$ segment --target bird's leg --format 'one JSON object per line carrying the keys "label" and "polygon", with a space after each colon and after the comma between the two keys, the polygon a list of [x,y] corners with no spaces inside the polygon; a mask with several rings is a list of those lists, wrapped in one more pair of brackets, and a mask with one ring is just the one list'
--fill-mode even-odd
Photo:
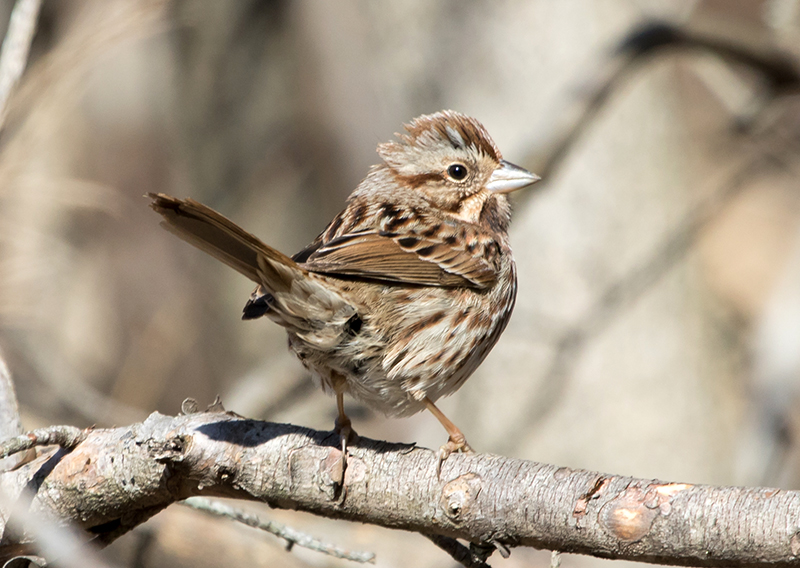
{"label": "bird's leg", "polygon": [[335,422],[335,432],[339,434],[342,452],[346,453],[347,442],[355,442],[357,439],[357,435],[352,426],[351,421],[344,411],[344,393],[337,391],[336,394],[338,416]]}
{"label": "bird's leg", "polygon": [[472,453],[473,451],[468,444],[464,435],[456,425],[443,414],[430,398],[426,397],[424,401],[427,408],[440,422],[449,434],[448,442],[441,446],[438,453],[439,460],[437,468],[437,476],[440,474],[442,463],[448,458],[451,453],[455,452]]}
{"label": "bird's leg", "polygon": [[335,391],[337,404],[338,416],[335,422],[334,432],[338,434],[342,454],[341,459],[340,467],[337,467],[336,481],[340,486],[344,486],[344,475],[347,465],[347,447],[348,443],[356,443],[358,436],[352,427],[351,422],[344,409],[344,402],[345,378],[337,373],[334,373],[332,377],[332,385]]}

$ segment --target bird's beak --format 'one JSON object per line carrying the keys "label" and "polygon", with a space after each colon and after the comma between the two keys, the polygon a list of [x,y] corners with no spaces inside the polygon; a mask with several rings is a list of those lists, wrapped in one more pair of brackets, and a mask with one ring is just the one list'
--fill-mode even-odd
{"label": "bird's beak", "polygon": [[508,193],[522,188],[532,184],[540,180],[541,178],[523,168],[502,159],[499,167],[493,171],[485,187],[490,191],[496,193]]}

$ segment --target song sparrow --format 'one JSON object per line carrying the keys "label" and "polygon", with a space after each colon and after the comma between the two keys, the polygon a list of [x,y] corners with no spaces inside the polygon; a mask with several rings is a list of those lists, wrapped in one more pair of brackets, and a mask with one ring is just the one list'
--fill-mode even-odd
{"label": "song sparrow", "polygon": [[244,308],[243,320],[266,316],[286,329],[290,347],[325,390],[336,393],[339,417],[336,427],[344,447],[353,430],[342,406],[345,392],[388,415],[407,416],[428,408],[448,431],[449,440],[439,451],[440,463],[453,451],[470,451],[464,435],[433,403],[458,389],[488,354],[506,326],[516,300],[516,272],[507,234],[511,209],[505,193],[533,184],[539,177],[506,161],[480,122],[451,110],[418,117],[405,127],[407,134],[397,134],[398,140],[377,146],[383,162],[373,168],[348,199],[346,207],[310,245],[290,258],[272,248],[216,212],[195,201],[150,193],[152,208],[164,217],[163,227],[234,268],[259,285]]}

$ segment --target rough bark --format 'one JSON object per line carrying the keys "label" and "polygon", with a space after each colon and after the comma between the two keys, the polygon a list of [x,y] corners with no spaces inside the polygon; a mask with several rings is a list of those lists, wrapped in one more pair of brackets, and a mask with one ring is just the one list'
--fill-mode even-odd
{"label": "rough bark", "polygon": [[[800,551],[800,492],[758,488],[715,487],[613,476],[485,454],[453,455],[444,462],[440,478],[436,477],[437,458],[431,450],[361,438],[349,451],[343,488],[335,482],[341,462],[337,436],[290,425],[256,421],[221,412],[206,412],[172,417],[154,413],[145,422],[126,427],[91,431],[73,450],[46,451],[32,462],[0,476],[0,491],[19,499],[30,499],[30,510],[49,518],[72,521],[107,544],[172,503],[196,495],[232,497],[266,502],[273,507],[296,509],[330,517],[502,546],[527,546],[645,562],[699,566],[776,566],[797,564]],[[2,543],[9,549],[30,539],[24,534],[4,534]],[[1,519],[5,526],[9,512],[4,508]]]}

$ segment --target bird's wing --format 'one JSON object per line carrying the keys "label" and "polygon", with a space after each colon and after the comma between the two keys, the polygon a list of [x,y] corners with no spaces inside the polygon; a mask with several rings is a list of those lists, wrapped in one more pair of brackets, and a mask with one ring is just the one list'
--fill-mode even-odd
{"label": "bird's wing", "polygon": [[455,234],[446,236],[440,233],[423,236],[417,232],[407,231],[396,233],[372,229],[345,233],[326,241],[322,236],[308,248],[295,256],[296,261],[302,259],[300,266],[313,272],[392,282],[430,286],[487,288],[496,280],[497,266],[484,254],[486,247],[493,248],[490,243],[477,239],[473,244]]}

